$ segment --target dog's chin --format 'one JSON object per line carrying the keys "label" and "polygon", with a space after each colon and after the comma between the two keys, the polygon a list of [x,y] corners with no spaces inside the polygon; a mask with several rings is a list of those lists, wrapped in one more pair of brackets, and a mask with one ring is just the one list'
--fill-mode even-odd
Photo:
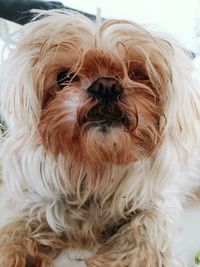
{"label": "dog's chin", "polygon": [[106,118],[99,121],[95,121],[88,123],[87,128],[84,133],[82,137],[81,144],[85,159],[90,162],[97,165],[104,164],[113,164],[122,165],[131,163],[133,160],[133,145],[131,136],[126,129],[125,125],[121,120],[115,119],[110,119]]}

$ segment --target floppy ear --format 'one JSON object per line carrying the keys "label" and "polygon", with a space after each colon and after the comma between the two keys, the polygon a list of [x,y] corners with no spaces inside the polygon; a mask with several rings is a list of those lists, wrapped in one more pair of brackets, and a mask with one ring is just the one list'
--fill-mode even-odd
{"label": "floppy ear", "polygon": [[167,120],[164,134],[172,138],[181,146],[186,152],[195,147],[200,136],[199,133],[200,126],[199,122],[200,116],[200,85],[199,81],[195,77],[195,70],[194,65],[191,59],[187,53],[180,47],[174,45],[171,55],[169,55],[171,67],[172,79],[168,94],[168,98],[165,112]]}
{"label": "floppy ear", "polygon": [[25,46],[21,43],[7,60],[6,62],[2,64],[1,71],[1,75],[0,86],[1,90],[0,94],[1,96],[0,100],[1,102],[1,113],[2,115],[8,123],[10,122],[30,127],[34,127],[34,124],[38,122],[40,115],[40,109],[41,109],[36,90],[40,90],[43,85],[43,79],[40,72],[38,67],[34,67],[34,51],[33,47],[29,47]]}

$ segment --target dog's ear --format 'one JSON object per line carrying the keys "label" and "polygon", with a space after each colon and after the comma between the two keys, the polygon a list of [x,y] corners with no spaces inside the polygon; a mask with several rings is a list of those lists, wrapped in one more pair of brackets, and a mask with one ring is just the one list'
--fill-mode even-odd
{"label": "dog's ear", "polygon": [[177,46],[173,46],[173,53],[169,56],[171,59],[171,66],[172,80],[169,87],[168,94],[168,98],[165,112],[167,120],[167,124],[165,128],[165,135],[169,136],[175,140],[186,152],[190,150],[195,146],[196,142],[199,137],[199,131],[200,107],[200,85],[199,81],[195,77],[195,71],[194,64],[189,56],[186,51],[181,48]]}
{"label": "dog's ear", "polygon": [[146,67],[153,87],[159,92],[158,96],[160,99],[161,106],[163,103],[165,118],[161,124],[161,128],[163,128],[162,136],[164,143],[168,143],[167,139],[176,144],[176,148],[181,150],[179,154],[184,154],[183,149],[186,153],[195,147],[196,142],[200,135],[199,129],[200,111],[200,83],[197,78],[198,74],[195,68],[194,63],[188,52],[183,49],[179,44],[174,41],[169,42],[163,38],[155,36],[153,36],[151,46],[146,47],[145,52],[148,56],[146,61]]}
{"label": "dog's ear", "polygon": [[38,67],[34,66],[34,49],[26,47],[21,43],[13,52],[7,60],[1,65],[0,92],[1,114],[8,124],[11,122],[15,124],[19,124],[22,126],[34,127],[34,124],[37,124],[39,120],[41,107],[36,90],[38,91],[42,91],[43,82],[43,78]]}

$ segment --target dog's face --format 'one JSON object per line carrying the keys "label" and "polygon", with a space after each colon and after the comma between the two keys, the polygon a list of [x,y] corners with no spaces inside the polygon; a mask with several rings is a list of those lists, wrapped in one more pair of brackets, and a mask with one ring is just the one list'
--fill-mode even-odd
{"label": "dog's face", "polygon": [[170,45],[162,39],[155,38],[142,28],[130,22],[114,20],[108,21],[99,26],[82,16],[57,14],[32,23],[33,24],[21,45],[19,53],[23,53],[24,58],[29,61],[28,67],[32,77],[34,89],[41,108],[38,124],[38,131],[45,149],[49,150],[55,156],[69,153],[75,157],[97,165],[102,163],[127,164],[136,160],[149,156],[160,143],[162,139],[162,130],[165,122],[164,111],[167,99],[167,89],[170,79],[170,72],[169,63],[165,56],[171,49]]}

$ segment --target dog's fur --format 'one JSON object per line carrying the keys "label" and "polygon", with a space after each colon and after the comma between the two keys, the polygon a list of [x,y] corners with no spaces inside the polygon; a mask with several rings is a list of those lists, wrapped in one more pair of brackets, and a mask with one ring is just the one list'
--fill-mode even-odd
{"label": "dog's fur", "polygon": [[[1,90],[1,111],[7,123],[8,130],[3,139],[1,150],[3,177],[8,193],[16,206],[16,216],[0,230],[0,267],[9,267],[52,266],[52,259],[64,248],[82,248],[95,251],[95,255],[87,261],[88,267],[167,267],[172,265],[172,254],[170,246],[174,225],[185,201],[189,198],[194,198],[199,185],[200,101],[199,83],[193,78],[193,66],[185,52],[176,44],[149,32],[137,24],[124,20],[108,20],[99,25],[78,14],[66,14],[62,12],[49,11],[41,13],[42,19],[33,21],[24,28],[24,35],[18,46],[2,67]],[[115,82],[115,97],[103,99],[98,95],[103,85],[97,88],[93,85],[103,78],[110,79]],[[63,70],[70,74],[63,85],[58,77]]]}

